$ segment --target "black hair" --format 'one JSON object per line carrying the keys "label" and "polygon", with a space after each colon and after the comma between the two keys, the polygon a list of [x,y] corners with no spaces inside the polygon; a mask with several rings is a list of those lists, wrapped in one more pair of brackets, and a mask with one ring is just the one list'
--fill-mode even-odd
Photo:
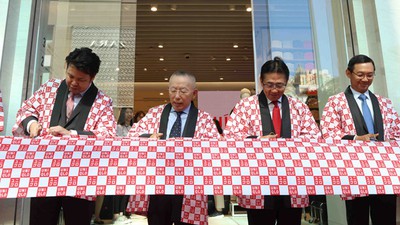
{"label": "black hair", "polygon": [[142,113],[142,115],[146,115],[144,111],[139,111],[137,112],[136,112],[133,118],[133,122],[136,123],[138,122],[138,118]]}
{"label": "black hair", "polygon": [[[126,112],[127,109],[131,109],[133,112],[133,109],[131,108],[123,107],[125,108],[121,108],[120,114],[118,119],[118,123],[119,125],[123,125],[124,126],[128,124],[125,124]],[[130,125],[132,125],[131,123]]]}
{"label": "black hair", "polygon": [[281,73],[285,75],[286,81],[290,80],[289,79],[289,70],[287,66],[284,61],[280,58],[278,57],[276,57],[272,60],[268,60],[270,61],[265,62],[261,68],[260,76],[261,80],[264,80],[266,74],[269,73]]}
{"label": "black hair", "polygon": [[347,68],[350,72],[353,72],[355,64],[368,63],[372,63],[375,71],[375,64],[373,60],[369,57],[365,55],[359,54],[361,55],[357,55],[351,58],[349,61]]}
{"label": "black hair", "polygon": [[79,71],[80,71],[90,75],[91,78],[94,78],[96,75],[98,73],[101,61],[99,57],[89,48],[84,47],[82,48],[76,48],[65,58],[67,65],[67,69],[70,64],[74,65]]}

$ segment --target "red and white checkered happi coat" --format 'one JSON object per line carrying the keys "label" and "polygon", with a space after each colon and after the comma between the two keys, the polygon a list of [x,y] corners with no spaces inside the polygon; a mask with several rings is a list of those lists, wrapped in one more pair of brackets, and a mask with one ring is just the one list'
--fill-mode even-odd
{"label": "red and white checkered happi coat", "polygon": [[[225,137],[239,139],[243,139],[249,136],[263,136],[260,110],[258,96],[256,95],[241,100],[235,107],[224,130]],[[296,138],[302,137],[309,138],[320,138],[320,131],[307,105],[298,100],[288,96],[288,100],[289,104],[291,121],[291,137]],[[238,202],[241,207],[252,209],[264,209],[264,196],[238,196]],[[293,196],[291,198],[291,207],[298,208],[309,206],[309,201],[308,196]]]}
{"label": "red and white checkered happi coat", "polygon": [[[40,87],[30,98],[23,102],[22,106],[17,113],[16,123],[13,128],[13,136],[25,136],[22,125],[22,121],[29,116],[37,117],[43,128],[40,135],[43,136],[47,135],[50,124],[51,117],[55,101],[58,88],[62,80],[55,79],[51,79]],[[98,91],[96,98],[88,115],[84,128],[84,130],[93,132],[96,136],[107,137],[111,137],[115,136],[116,130],[116,124],[112,107],[112,100],[101,91]]]}
{"label": "red and white checkered happi coat", "polygon": [[[192,224],[196,224],[203,225],[207,224],[207,196],[201,195],[184,195],[181,216],[181,222]],[[142,134],[147,133],[151,134],[158,133],[162,113],[166,105],[160,105],[149,110],[145,117],[142,118],[139,122],[134,124],[129,132],[128,136],[133,137],[138,137]],[[206,139],[215,138],[220,138],[218,131],[212,118],[209,114],[199,109],[194,137],[195,138],[202,138]],[[131,196],[127,211],[131,211],[133,213],[145,213],[148,211],[149,203],[149,196]]]}
{"label": "red and white checkered happi coat", "polygon": [[0,132],[3,131],[4,127],[4,112],[3,107],[2,94],[0,90]]}
{"label": "red and white checkered happi coat", "polygon": [[[350,109],[344,92],[338,94],[330,97],[323,111],[321,119],[321,129],[322,135],[324,139],[335,139],[340,140],[343,136],[348,135],[356,135],[356,130]],[[400,119],[397,112],[394,109],[391,101],[378,95],[374,95],[377,97],[382,115],[385,139],[399,139],[400,135]],[[342,196],[342,199],[346,200],[350,200],[356,197],[366,196],[368,195],[354,195],[350,196]]]}

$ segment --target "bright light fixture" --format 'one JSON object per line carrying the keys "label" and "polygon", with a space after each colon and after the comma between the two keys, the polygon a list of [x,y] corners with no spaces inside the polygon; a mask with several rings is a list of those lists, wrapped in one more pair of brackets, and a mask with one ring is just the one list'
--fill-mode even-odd
{"label": "bright light fixture", "polygon": [[159,61],[164,61],[164,59],[165,58],[161,57],[160,56]]}
{"label": "bright light fixture", "polygon": [[246,6],[246,10],[247,12],[251,12],[252,10],[251,6]]}
{"label": "bright light fixture", "polygon": [[152,5],[151,7],[151,11],[154,12],[156,12],[158,9],[156,5]]}

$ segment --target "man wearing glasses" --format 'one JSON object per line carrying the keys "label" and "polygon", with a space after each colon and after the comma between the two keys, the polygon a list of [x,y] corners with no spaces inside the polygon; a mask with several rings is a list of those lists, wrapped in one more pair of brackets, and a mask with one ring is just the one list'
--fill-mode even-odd
{"label": "man wearing glasses", "polygon": [[[207,113],[196,108],[192,101],[197,97],[196,79],[193,75],[183,71],[176,71],[171,76],[169,80],[169,95],[170,103],[152,108],[149,111],[139,122],[134,124],[129,132],[128,136],[133,137],[147,137],[161,139],[177,138],[181,137],[198,138],[220,138],[219,133],[211,116]],[[170,225],[199,224],[203,224],[207,223],[207,196],[201,195],[153,195],[148,198],[148,196],[134,196],[131,205],[133,205],[132,212],[148,210],[147,216],[149,225]]]}
{"label": "man wearing glasses", "polygon": [[[289,69],[282,59],[276,56],[273,60],[269,60],[262,66],[260,76],[260,81],[263,85],[263,89],[259,94],[242,99],[235,107],[229,119],[225,128],[224,133],[227,138],[243,139],[251,137],[254,138],[299,138],[303,137],[310,138],[320,138],[320,131],[307,105],[300,101],[284,94],[286,85],[289,79]],[[301,219],[302,207],[308,206],[309,201],[307,196],[302,196],[293,195],[289,196],[238,196],[238,201],[239,205],[247,209],[248,221],[248,225],[301,225]]]}
{"label": "man wearing glasses", "polygon": [[[400,137],[400,119],[390,100],[374,94],[368,90],[374,79],[375,75],[375,65],[372,59],[364,55],[358,55],[350,59],[346,72],[346,76],[350,79],[350,85],[345,91],[329,98],[322,115],[321,122],[321,131],[324,138],[370,141],[383,141]],[[396,195],[357,195],[355,196],[341,196],[346,202],[346,210],[348,225],[369,225],[369,212],[371,212],[371,219],[373,225],[383,224],[388,225],[396,225]]]}

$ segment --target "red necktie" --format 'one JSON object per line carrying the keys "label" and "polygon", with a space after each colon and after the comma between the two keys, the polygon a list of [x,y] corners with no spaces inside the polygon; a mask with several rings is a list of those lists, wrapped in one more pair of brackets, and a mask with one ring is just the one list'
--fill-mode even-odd
{"label": "red necktie", "polygon": [[74,94],[72,93],[71,92],[66,103],[67,108],[66,113],[67,120],[69,120],[70,117],[73,111],[74,107]]}
{"label": "red necktie", "polygon": [[274,127],[277,137],[280,137],[281,129],[281,120],[280,109],[278,105],[278,101],[273,101],[272,103],[274,104],[273,113],[273,123]]}

